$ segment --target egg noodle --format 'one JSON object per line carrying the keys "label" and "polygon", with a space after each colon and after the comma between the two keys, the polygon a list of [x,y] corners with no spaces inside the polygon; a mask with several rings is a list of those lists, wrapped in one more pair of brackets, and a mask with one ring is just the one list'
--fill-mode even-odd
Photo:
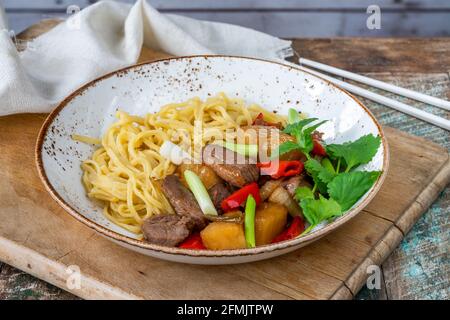
{"label": "egg noodle", "polygon": [[[103,213],[112,222],[134,233],[141,235],[141,225],[146,218],[156,214],[173,213],[172,208],[162,192],[159,180],[175,171],[176,166],[160,155],[159,150],[164,141],[169,140],[181,146],[203,146],[213,141],[215,136],[245,125],[251,125],[255,117],[260,113],[264,113],[264,119],[270,122],[286,122],[285,117],[270,112],[255,104],[245,106],[243,99],[231,98],[222,93],[203,101],[196,97],[185,102],[165,105],[156,113],[148,114],[143,117],[133,116],[121,111],[117,112],[118,121],[111,125],[100,141],[88,137],[74,136],[76,140],[94,144],[100,142],[101,146],[93,153],[92,158],[83,162],[82,167],[84,173],[82,179],[89,197],[105,202]],[[195,127],[199,122],[202,126],[200,135],[196,134]],[[195,155],[195,149],[191,154]]]}

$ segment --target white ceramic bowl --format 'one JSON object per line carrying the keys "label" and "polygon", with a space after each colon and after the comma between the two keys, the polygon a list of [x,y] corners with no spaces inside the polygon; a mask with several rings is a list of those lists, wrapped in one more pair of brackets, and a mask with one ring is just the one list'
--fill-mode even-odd
{"label": "white ceramic bowl", "polygon": [[[167,59],[130,67],[104,76],[84,86],[65,99],[47,118],[39,135],[36,152],[38,170],[44,184],[54,199],[75,218],[107,238],[121,245],[144,254],[172,261],[199,264],[228,264],[248,262],[274,257],[297,249],[318,239],[349,220],[364,208],[375,195],[385,178],[388,165],[388,152],[386,140],[379,124],[367,108],[345,91],[319,78],[287,65],[256,59],[226,56],[193,56]],[[222,91],[231,96],[237,96],[249,103],[256,103],[267,109],[286,114],[289,107],[299,108],[310,116],[331,120],[321,127],[326,142],[342,142],[355,139],[369,133],[382,136],[382,146],[372,161],[359,169],[366,170],[379,170],[383,172],[370,190],[343,216],[305,236],[288,241],[249,249],[215,251],[205,250],[191,250],[154,245],[136,239],[134,235],[113,224],[103,216],[101,206],[88,198],[81,182],[81,162],[91,156],[94,149],[89,145],[73,141],[70,136],[75,133],[99,138],[106,128],[115,120],[114,116],[117,108],[137,115],[156,111],[164,104],[184,101],[196,95],[203,99]]]}

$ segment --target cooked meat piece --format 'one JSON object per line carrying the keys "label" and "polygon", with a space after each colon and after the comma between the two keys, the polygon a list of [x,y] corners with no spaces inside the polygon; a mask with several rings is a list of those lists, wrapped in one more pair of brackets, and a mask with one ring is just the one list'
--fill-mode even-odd
{"label": "cooked meat piece", "polygon": [[195,225],[196,229],[201,230],[206,226],[206,220],[203,213],[196,200],[193,194],[185,187],[183,185],[180,180],[177,176],[172,174],[164,178],[162,185],[163,192],[177,214],[191,219]]}
{"label": "cooked meat piece", "polygon": [[218,183],[209,189],[208,192],[212,200],[214,205],[219,212],[222,212],[221,205],[222,201],[230,195],[231,195],[231,192],[230,192],[225,184],[225,183],[220,182],[222,183]]}
{"label": "cooked meat piece", "polygon": [[229,183],[234,186],[241,187],[249,183],[257,181],[259,176],[259,170],[255,164],[251,164],[248,158],[245,157],[218,145],[211,144],[206,146],[203,151],[203,161],[215,171],[218,176]]}
{"label": "cooked meat piece", "polygon": [[197,174],[201,180],[207,190],[209,189],[218,183],[222,181],[213,170],[209,167],[203,164],[188,164],[182,163],[184,164],[179,165],[177,169],[177,173],[179,174],[180,179],[184,186],[189,187],[184,177],[184,173],[186,170],[190,170]]}
{"label": "cooked meat piece", "polygon": [[[294,137],[288,134],[284,133],[278,129],[274,127],[270,127],[258,125],[248,126],[242,127],[244,138],[246,143],[254,144],[258,144],[259,151],[260,155],[265,154],[267,155],[267,158],[272,155],[272,152],[278,149],[278,146],[283,143],[289,141],[294,142],[296,141]],[[280,156],[280,160],[306,160],[306,157],[298,150],[294,150]],[[268,161],[270,159],[259,159],[260,162]]]}
{"label": "cooked meat piece", "polygon": [[148,242],[155,244],[167,246],[175,246],[177,245],[189,236],[190,232],[194,226],[192,220],[186,217],[171,214],[169,215],[159,215],[153,216],[145,220],[142,226],[142,230],[145,238]]}
{"label": "cooked meat piece", "polygon": [[282,182],[282,186],[288,191],[291,196],[295,196],[295,190],[299,187],[307,187],[312,188],[311,184],[306,180],[306,176],[303,174],[301,175],[295,176],[288,179]]}

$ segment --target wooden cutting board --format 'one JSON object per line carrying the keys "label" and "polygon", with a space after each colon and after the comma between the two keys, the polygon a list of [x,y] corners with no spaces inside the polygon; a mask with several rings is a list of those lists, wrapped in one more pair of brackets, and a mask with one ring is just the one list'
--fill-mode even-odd
{"label": "wooden cutting board", "polygon": [[[0,260],[84,298],[201,299],[324,299],[351,298],[364,284],[368,276],[367,267],[371,265],[380,265],[442,190],[450,181],[450,156],[444,148],[423,139],[406,134],[391,128],[384,128],[390,145],[391,159],[390,170],[383,186],[378,194],[366,209],[344,226],[313,244],[289,254],[261,262],[230,266],[200,266],[172,263],[144,256],[123,248],[101,237],[74,219],[58,206],[46,192],[37,175],[34,160],[34,146],[38,131],[46,115],[15,115],[0,118]],[[74,265],[81,271],[81,288],[68,287],[66,282]],[[145,49],[141,58],[147,60],[155,57],[155,53]]]}

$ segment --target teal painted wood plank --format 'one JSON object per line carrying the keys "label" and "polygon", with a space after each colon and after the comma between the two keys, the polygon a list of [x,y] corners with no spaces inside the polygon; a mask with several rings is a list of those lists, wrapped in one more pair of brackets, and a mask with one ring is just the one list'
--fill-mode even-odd
{"label": "teal painted wood plank", "polygon": [[[448,186],[433,204],[418,221],[383,265],[383,270],[385,285],[381,290],[370,290],[365,286],[355,298],[360,299],[440,299],[447,300],[450,296],[449,239],[450,189]],[[364,101],[382,124],[387,125],[430,140],[450,150],[450,136],[449,132],[380,105]],[[450,82],[448,73],[427,75],[411,74],[392,75],[388,74],[380,74],[372,75],[376,78],[445,99],[449,99],[450,93]],[[450,112],[402,98],[396,99],[440,116],[450,118]],[[396,97],[379,90],[377,92],[394,98]]]}
{"label": "teal painted wood plank", "polygon": [[0,263],[0,300],[59,300],[78,299],[77,297],[54,286],[38,279],[26,273],[5,264]]}
{"label": "teal painted wood plank", "polygon": [[431,299],[448,300],[450,296],[450,282],[449,278],[450,270],[450,263],[448,254],[449,242],[449,228],[450,188],[446,188],[428,211],[422,216],[387,260],[383,264],[384,279],[386,283],[381,290],[370,290],[365,286],[355,298],[364,300],[389,298],[394,299]]}

